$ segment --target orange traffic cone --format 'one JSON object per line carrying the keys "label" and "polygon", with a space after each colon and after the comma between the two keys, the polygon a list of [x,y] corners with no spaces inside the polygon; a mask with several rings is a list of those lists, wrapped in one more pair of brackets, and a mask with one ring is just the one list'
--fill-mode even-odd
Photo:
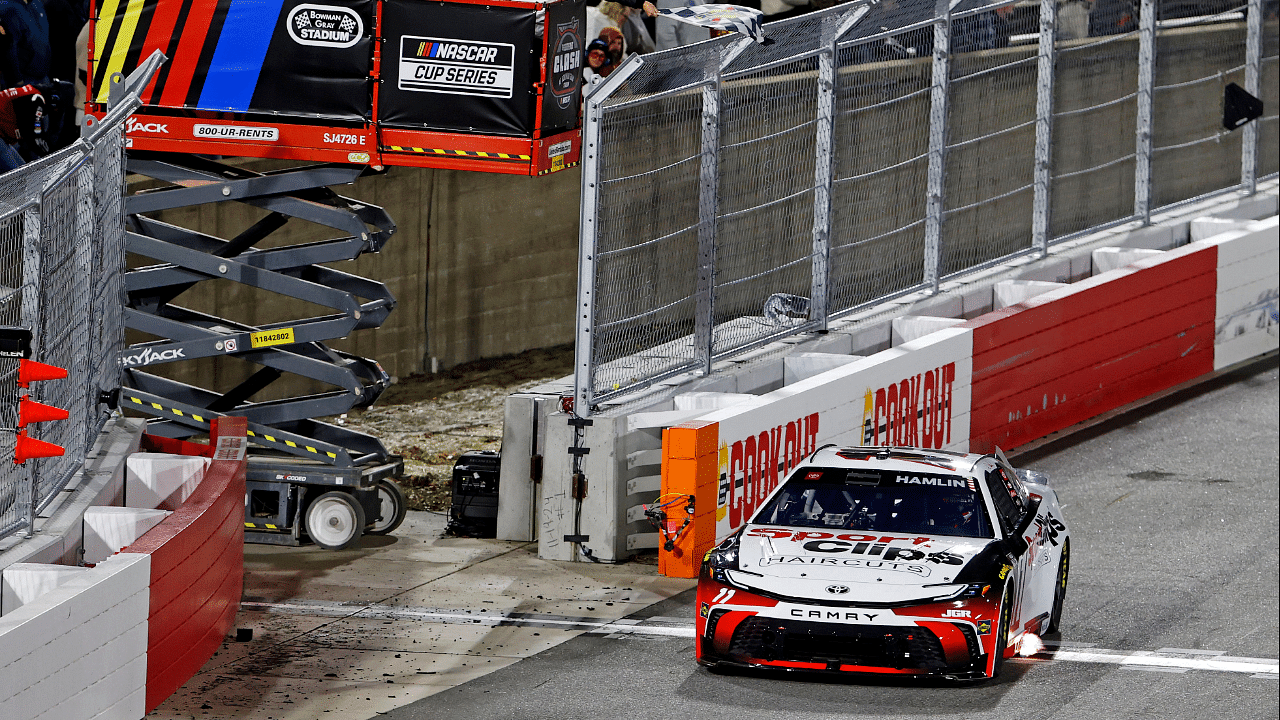
{"label": "orange traffic cone", "polygon": [[33,438],[28,437],[25,431],[20,431],[16,436],[14,460],[15,464],[24,464],[27,459],[34,458],[63,456],[65,448],[58,445]]}
{"label": "orange traffic cone", "polygon": [[33,401],[24,395],[20,400],[19,407],[19,428],[25,428],[28,424],[69,419],[69,412],[63,409]]}
{"label": "orange traffic cone", "polygon": [[66,378],[68,374],[66,369],[25,359],[20,360],[18,385],[22,388],[28,388],[28,383],[42,381]]}

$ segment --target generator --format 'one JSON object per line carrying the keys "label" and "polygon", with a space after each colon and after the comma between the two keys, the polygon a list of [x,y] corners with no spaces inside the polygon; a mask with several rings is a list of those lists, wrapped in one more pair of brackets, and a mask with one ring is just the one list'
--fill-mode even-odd
{"label": "generator", "polygon": [[461,454],[453,466],[451,504],[447,531],[451,534],[487,538],[496,537],[499,485],[500,453],[493,451],[472,451]]}

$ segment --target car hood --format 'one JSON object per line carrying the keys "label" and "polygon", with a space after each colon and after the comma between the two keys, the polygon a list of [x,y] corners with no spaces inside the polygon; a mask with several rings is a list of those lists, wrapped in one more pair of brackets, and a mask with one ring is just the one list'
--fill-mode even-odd
{"label": "car hood", "polygon": [[893,535],[867,532],[831,531],[803,527],[749,526],[744,529],[739,546],[739,571],[730,571],[730,578],[739,585],[779,596],[828,601],[837,599],[829,588],[834,585],[847,587],[849,591],[839,593],[841,602],[900,602],[945,596],[969,580],[961,574],[972,564],[986,562],[994,543],[992,539],[925,535]]}

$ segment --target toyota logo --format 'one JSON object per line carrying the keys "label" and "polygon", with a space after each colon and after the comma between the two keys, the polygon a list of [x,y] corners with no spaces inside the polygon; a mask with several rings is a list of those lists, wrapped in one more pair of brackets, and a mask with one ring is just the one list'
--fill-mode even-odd
{"label": "toyota logo", "polygon": [[840,595],[845,594],[849,592],[849,587],[842,585],[833,585],[825,587],[828,593]]}

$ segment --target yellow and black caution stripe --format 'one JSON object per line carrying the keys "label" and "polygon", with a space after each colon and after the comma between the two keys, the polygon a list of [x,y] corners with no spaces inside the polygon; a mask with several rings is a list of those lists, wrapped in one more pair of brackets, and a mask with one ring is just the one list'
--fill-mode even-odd
{"label": "yellow and black caution stripe", "polygon": [[274,524],[264,523],[255,523],[245,522],[244,525],[246,529],[262,529],[274,531],[279,531],[287,529]]}
{"label": "yellow and black caution stripe", "polygon": [[[330,464],[349,465],[351,461],[347,451],[343,448],[249,422],[246,433],[256,444],[284,451],[294,455],[314,458]],[[222,415],[179,403],[130,388],[123,388],[120,395],[125,406],[158,417],[207,430],[211,419]]]}
{"label": "yellow and black caution stripe", "polygon": [[580,164],[577,162],[573,162],[571,163],[565,163],[561,165],[542,170],[537,173],[537,176],[541,176],[547,174],[574,167]]}
{"label": "yellow and black caution stripe", "polygon": [[397,146],[387,146],[386,149],[396,152],[408,152],[424,154],[430,154],[449,157],[458,157],[527,162],[531,160],[530,155],[459,150]]}

